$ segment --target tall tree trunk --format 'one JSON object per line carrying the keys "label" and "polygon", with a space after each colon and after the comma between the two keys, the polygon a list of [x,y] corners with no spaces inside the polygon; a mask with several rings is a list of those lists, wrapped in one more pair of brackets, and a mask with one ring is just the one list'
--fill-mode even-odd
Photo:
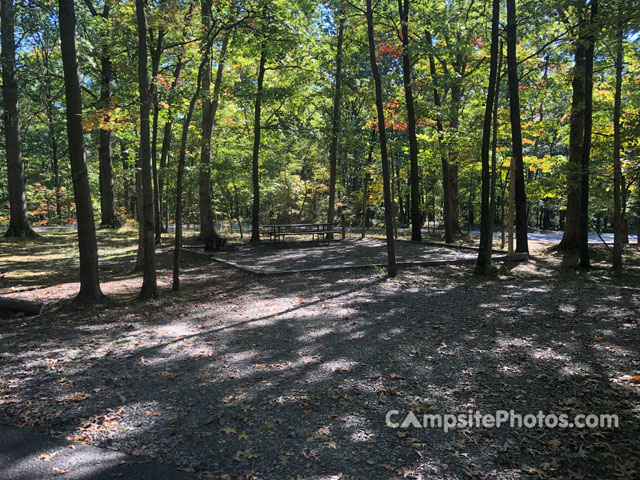
{"label": "tall tree trunk", "polygon": [[[227,32],[223,40],[214,84],[213,99],[210,94],[211,74],[211,48],[205,48],[205,59],[207,60],[203,74],[202,87],[203,104],[202,109],[202,129],[201,160],[199,178],[199,205],[200,227],[200,239],[206,242],[218,238],[214,226],[214,219],[211,196],[211,145],[212,133],[219,100],[219,94],[221,86],[227,46],[229,37]],[[210,0],[202,0],[203,8],[207,7],[202,19],[206,31],[210,28]]]}
{"label": "tall tree trunk", "polygon": [[623,249],[622,233],[622,177],[620,153],[621,149],[621,131],[620,127],[621,105],[622,78],[623,58],[623,28],[622,19],[619,17],[616,33],[615,87],[613,121],[614,127],[613,150],[614,196],[614,234],[613,257],[613,270],[618,273],[622,271],[623,267],[622,253]]}
{"label": "tall tree trunk", "polygon": [[[160,161],[160,168],[158,174],[158,202],[161,212],[164,212],[167,217],[166,226],[168,230],[168,212],[167,207],[164,202],[164,172],[166,168],[172,137],[173,113],[170,105],[168,113],[168,118],[164,125]],[[175,68],[174,75],[169,92],[169,98],[171,98],[171,94],[175,91],[183,64],[182,58],[180,55]],[[162,217],[161,220],[161,232],[166,232],[166,230],[162,224]]]}
{"label": "tall tree trunk", "polygon": [[[580,225],[579,238],[580,256],[579,267],[582,269],[590,269],[590,263],[588,245],[589,219],[589,179],[592,127],[593,68],[595,35],[591,29],[588,38],[588,44],[585,57],[585,90],[584,113],[585,117],[584,128],[584,134],[581,161],[581,190],[580,213]],[[591,16],[590,23],[592,30],[598,12],[598,0],[591,0]]]}
{"label": "tall tree trunk", "polygon": [[628,187],[626,181],[626,175],[622,174],[621,177],[621,207],[622,229],[622,241],[623,245],[629,245],[629,225],[627,211],[627,207]]}
{"label": "tall tree trunk", "polygon": [[[107,128],[100,128],[99,133],[99,146],[98,150],[99,162],[99,182],[100,188],[101,222],[100,226],[104,228],[117,228],[119,224],[116,214],[113,185],[112,151],[111,144],[111,131]],[[109,49],[105,39],[103,45],[100,59],[101,67],[101,78],[100,107],[106,112],[110,108],[111,92],[112,70],[112,63],[109,53]],[[109,5],[105,1],[102,16],[107,21],[110,14]]]}
{"label": "tall tree trunk", "polygon": [[[570,123],[569,158],[567,168],[567,194],[566,217],[564,232],[558,248],[565,250],[579,250],[579,242],[580,209],[581,197],[581,164],[584,134],[585,68],[585,60],[586,50],[583,33],[584,27],[580,27],[578,37],[575,43],[575,62],[572,83],[572,99]],[[583,0],[581,0],[578,9],[579,15],[583,17],[585,5]]]}
{"label": "tall tree trunk", "polygon": [[135,213],[138,224],[138,231],[139,239],[137,249],[135,269],[137,271],[143,270],[144,264],[144,227],[143,194],[143,190],[141,168],[141,158],[139,146],[138,145],[137,154],[138,152],[135,163]]}
{"label": "tall tree trunk", "polygon": [[156,269],[154,231],[154,216],[152,182],[150,159],[150,121],[151,97],[149,91],[147,63],[147,23],[144,8],[144,0],[136,0],[136,12],[138,35],[138,78],[140,97],[140,161],[142,196],[142,216],[140,220],[143,225],[140,241],[143,247],[143,282],[140,294],[140,299],[148,299],[157,296]]}
{"label": "tall tree trunk", "polygon": [[259,64],[254,112],[254,139],[252,155],[252,175],[253,193],[252,216],[252,230],[250,242],[260,242],[260,233],[259,229],[260,223],[260,196],[259,173],[259,160],[261,129],[261,108],[266,59],[266,46],[263,42],[261,49]]}
{"label": "tall tree trunk", "polygon": [[409,142],[410,170],[411,211],[412,241],[420,242],[422,239],[421,235],[422,217],[420,212],[419,183],[420,174],[418,164],[418,146],[416,132],[416,118],[412,87],[412,77],[411,56],[409,46],[408,26],[409,16],[409,0],[398,0],[398,6],[401,25],[402,47],[403,45],[402,56],[403,82],[405,93],[405,100],[407,112],[407,122]]}
{"label": "tall tree trunk", "polygon": [[201,0],[201,19],[203,30],[206,34],[202,44],[204,66],[202,77],[201,93],[202,97],[202,133],[199,178],[199,208],[200,230],[199,238],[205,242],[214,238],[213,214],[211,202],[211,174],[210,170],[211,158],[211,142],[213,125],[211,103],[211,79],[212,75],[211,64],[211,44],[209,40],[209,32],[211,25],[211,0]]}
{"label": "tall tree trunk", "polygon": [[5,131],[5,147],[7,163],[8,188],[10,208],[10,224],[4,236],[11,237],[17,237],[36,236],[28,222],[25,184],[21,153],[20,129],[18,105],[18,90],[16,74],[15,52],[16,48],[14,35],[15,11],[13,0],[2,0],[0,5],[1,11],[2,81],[2,91],[4,106],[3,116]]}
{"label": "tall tree trunk", "polygon": [[365,238],[366,234],[366,230],[368,221],[368,205],[369,189],[371,181],[371,174],[368,169],[372,167],[371,166],[373,161],[373,153],[375,138],[375,129],[372,129],[368,149],[368,157],[367,170],[365,174],[364,181],[362,224],[361,238]]}
{"label": "tall tree trunk", "polygon": [[361,224],[361,238],[364,239],[366,235],[366,227],[368,204],[369,190],[369,186],[371,179],[371,174],[367,171],[364,176],[363,189],[362,213]]}
{"label": "tall tree trunk", "polygon": [[482,172],[481,201],[481,218],[479,251],[476,266],[476,272],[480,274],[486,274],[491,261],[493,235],[490,203],[491,178],[489,154],[491,139],[491,127],[492,111],[494,107],[494,99],[496,92],[496,82],[498,67],[499,18],[500,0],[493,0],[492,11],[492,19],[490,63],[489,81],[485,106],[481,152]]}
{"label": "tall tree trunk", "polygon": [[[459,204],[459,170],[457,160],[457,153],[456,149],[449,150],[448,167],[448,177],[450,185],[450,193],[451,223],[452,235],[455,236],[461,234]],[[462,99],[462,95],[461,88],[459,83],[460,79],[456,78],[451,85],[451,116],[450,127],[454,135],[458,135],[459,124],[460,106]],[[456,71],[456,76],[461,74]]]}
{"label": "tall tree trunk", "polygon": [[122,165],[122,169],[124,174],[123,189],[123,205],[128,215],[132,214],[130,199],[131,198],[130,189],[129,171],[128,152],[125,146],[125,142],[121,139],[119,139],[120,149],[120,156]]}
{"label": "tall tree trunk", "polygon": [[[330,168],[329,191],[329,201],[327,218],[327,222],[333,230],[335,211],[336,179],[338,145],[340,126],[340,118],[342,70],[342,54],[344,34],[344,17],[341,9],[336,13],[339,15],[338,24],[338,33],[336,54],[335,87],[332,117],[332,128],[330,150]],[[333,234],[331,233],[326,235],[328,240],[333,240]]]}
{"label": "tall tree trunk", "polygon": [[[445,236],[445,242],[449,244],[454,242],[454,235],[452,213],[452,203],[451,186],[449,162],[446,154],[441,152],[442,175],[443,197],[443,217]],[[436,70],[434,56],[431,52],[429,58],[430,72],[434,86],[433,94],[434,96],[434,104],[437,108],[441,106],[441,98],[436,85]],[[436,125],[439,141],[441,140],[444,133],[444,129],[439,115],[436,119]],[[432,41],[430,32],[426,32],[428,45],[432,46]]]}
{"label": "tall tree trunk", "polygon": [[51,79],[52,73],[50,69],[50,53],[47,46],[43,46],[43,71],[44,107],[46,114],[48,131],[50,146],[51,164],[52,168],[55,200],[56,204],[56,217],[58,222],[62,222],[62,208],[60,190],[59,165],[59,154],[58,139],[55,128],[54,109],[54,102],[51,84]]}
{"label": "tall tree trunk", "polygon": [[162,215],[162,210],[159,180],[157,150],[159,126],[159,109],[158,86],[160,64],[164,47],[163,46],[165,32],[161,26],[155,43],[151,37],[151,50],[152,82],[150,86],[149,94],[152,100],[152,108],[153,114],[151,132],[151,157],[154,213],[154,236],[156,245],[160,245],[162,241],[162,225],[161,221]]}
{"label": "tall tree trunk", "polygon": [[497,152],[498,120],[499,97],[502,74],[503,44],[501,39],[500,41],[498,55],[498,62],[495,95],[493,109],[492,145],[491,146],[491,186],[490,209],[491,227],[492,243],[493,241],[493,231],[496,215],[496,193],[497,171]]}
{"label": "tall tree trunk", "polygon": [[519,97],[519,82],[516,52],[517,47],[516,12],[515,0],[507,0],[507,57],[510,106],[510,119],[512,131],[512,143],[513,157],[515,161],[515,215],[516,237],[516,252],[528,253],[527,218],[527,209],[524,173],[522,139]]}
{"label": "tall tree trunk", "polygon": [[[99,160],[99,177],[100,191],[101,213],[101,222],[100,226],[106,228],[116,228],[120,225],[116,217],[113,183],[112,153],[111,142],[111,131],[107,128],[101,128],[99,131],[99,146],[98,150]],[[112,70],[111,61],[107,54],[103,54],[101,61],[101,93],[100,102],[103,108],[107,109],[111,95],[111,91],[110,87]]]}
{"label": "tall tree trunk", "polygon": [[82,101],[77,56],[75,29],[76,21],[73,0],[59,0],[59,21],[66,101],[66,110],[68,146],[72,175],[78,232],[80,267],[80,290],[76,298],[77,301],[90,303],[101,300],[103,296],[100,286],[99,279],[98,253],[92,203],[84,149],[84,143],[82,123]]}
{"label": "tall tree trunk", "polygon": [[379,134],[383,179],[384,203],[384,212],[387,250],[388,256],[388,277],[396,277],[397,271],[393,226],[393,208],[391,194],[390,176],[384,113],[382,87],[380,74],[376,59],[376,50],[374,34],[373,13],[371,0],[366,0],[366,10],[368,41],[370,62],[375,85],[376,105]]}
{"label": "tall tree trunk", "polygon": [[183,121],[178,166],[176,186],[175,225],[175,233],[174,248],[172,290],[177,292],[180,288],[180,252],[182,244],[183,203],[183,180],[186,161],[186,156],[188,133],[195,105],[200,95],[202,80],[205,74],[207,59],[205,58],[201,64],[198,74],[196,91],[190,101],[187,113]]}

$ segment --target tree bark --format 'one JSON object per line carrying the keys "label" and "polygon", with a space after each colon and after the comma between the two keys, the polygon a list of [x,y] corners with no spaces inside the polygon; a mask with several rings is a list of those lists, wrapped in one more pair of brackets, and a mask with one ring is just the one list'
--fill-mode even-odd
{"label": "tree bark", "polygon": [[153,37],[151,40],[151,49],[152,81],[149,94],[152,100],[152,105],[153,115],[151,131],[151,156],[154,212],[154,234],[156,246],[162,244],[162,209],[159,180],[157,150],[157,143],[159,128],[159,109],[158,86],[158,80],[160,64],[162,57],[164,37],[165,33],[161,26],[154,46]]}
{"label": "tree bark", "polygon": [[[454,234],[452,214],[452,201],[451,188],[450,171],[448,159],[445,153],[441,152],[442,175],[443,197],[443,219],[445,235],[445,243],[449,244],[454,242]],[[436,85],[436,70],[434,56],[431,52],[429,58],[430,72],[434,86],[433,94],[434,96],[434,104],[437,108],[441,106],[441,98]],[[436,125],[439,141],[442,137],[444,132],[444,128],[441,120],[438,115],[436,119]],[[430,33],[426,31],[427,41],[431,47],[432,41]]]}
{"label": "tree bark", "polygon": [[27,314],[39,315],[44,307],[44,303],[38,302],[30,301],[22,299],[7,297],[0,297],[0,310],[10,310],[16,312],[23,312]]}
{"label": "tree bark", "polygon": [[261,108],[266,59],[266,46],[263,42],[261,49],[257,81],[257,87],[254,110],[254,139],[252,155],[252,175],[253,193],[252,216],[252,230],[250,242],[254,243],[260,241],[260,233],[259,229],[260,223],[260,196],[259,173],[259,159],[261,131]]}
{"label": "tree bark", "polygon": [[613,120],[614,130],[613,147],[614,201],[614,234],[613,257],[613,269],[616,273],[620,273],[623,268],[622,251],[623,251],[622,206],[622,177],[620,151],[621,151],[621,130],[620,126],[621,106],[622,77],[623,57],[623,27],[621,18],[619,18],[616,30],[615,90],[614,97],[614,105]]}
{"label": "tree bark", "polygon": [[144,8],[144,0],[136,0],[136,12],[138,35],[138,78],[140,97],[140,161],[142,196],[142,216],[140,220],[143,226],[140,241],[143,247],[143,282],[140,294],[140,299],[148,299],[157,296],[156,269],[154,231],[154,216],[152,182],[150,159],[150,119],[151,97],[149,91],[147,63],[147,23]]}
{"label": "tree bark", "polygon": [[[344,19],[341,9],[337,13],[340,17],[339,19],[336,55],[335,86],[334,98],[332,116],[332,128],[330,150],[330,168],[329,191],[329,201],[327,218],[327,222],[333,230],[335,212],[336,178],[338,147],[340,124],[340,116],[342,73],[342,54],[344,34]],[[333,240],[333,234],[330,233],[325,237],[329,240]]]}
{"label": "tree bark", "polygon": [[[589,219],[589,189],[590,161],[592,130],[593,88],[593,73],[594,51],[595,35],[592,30],[588,37],[588,44],[585,57],[585,90],[584,113],[585,118],[583,144],[581,160],[581,190],[580,213],[580,225],[579,238],[580,256],[579,269],[590,269],[590,263],[588,245]],[[590,22],[592,29],[598,12],[598,0],[591,0],[591,17]]]}
{"label": "tree bark", "polygon": [[482,172],[481,201],[481,218],[479,251],[476,266],[476,273],[486,274],[490,265],[493,239],[492,230],[490,201],[491,181],[491,176],[489,154],[491,139],[491,124],[496,86],[498,55],[499,21],[500,0],[493,0],[492,11],[492,22],[489,78],[483,124],[483,128],[481,152]]}
{"label": "tree bark", "polygon": [[496,194],[497,172],[497,148],[498,126],[499,128],[498,119],[499,97],[500,90],[503,53],[503,44],[500,40],[498,55],[497,80],[496,78],[495,94],[493,110],[493,118],[491,154],[491,190],[490,205],[491,233],[493,238],[493,230],[495,222],[496,213]]}
{"label": "tree bark", "polygon": [[519,95],[519,82],[516,51],[517,47],[516,16],[515,0],[507,0],[507,57],[510,106],[510,118],[512,133],[512,147],[515,164],[515,214],[516,236],[516,252],[528,253],[527,214],[526,192],[525,190],[523,156],[521,125]]}
{"label": "tree bark", "polygon": [[44,108],[46,113],[50,148],[51,162],[53,177],[53,183],[55,192],[56,212],[56,217],[58,222],[62,222],[62,208],[60,192],[59,163],[60,158],[58,144],[58,140],[55,126],[54,111],[54,102],[51,84],[51,79],[52,73],[50,69],[50,53],[47,45],[42,45],[43,71]]}
{"label": "tree bark", "polygon": [[[567,194],[566,217],[564,233],[558,248],[562,250],[579,250],[580,205],[581,201],[581,163],[584,133],[585,69],[585,61],[586,49],[584,45],[583,27],[580,27],[578,37],[575,42],[574,65],[572,84],[572,99],[570,123],[569,158],[567,168]],[[578,10],[581,16],[583,15],[584,1],[581,1]]]}
{"label": "tree bark", "polygon": [[384,203],[384,209],[386,240],[388,257],[387,268],[389,277],[396,277],[397,271],[393,225],[393,208],[391,194],[389,163],[387,145],[381,78],[376,59],[376,50],[374,34],[373,13],[371,0],[366,0],[366,10],[368,41],[370,62],[375,85],[376,105],[379,134],[383,179]]}
{"label": "tree bark", "polygon": [[[452,235],[456,236],[461,234],[459,204],[459,172],[456,149],[449,150],[448,167],[448,177],[450,185],[450,206],[451,210],[450,219]],[[450,127],[453,135],[458,135],[459,124],[460,106],[462,99],[462,95],[461,88],[459,83],[460,79],[455,78],[451,86],[451,116]],[[456,69],[456,77],[463,74]]]}
{"label": "tree bark", "polygon": [[418,163],[418,146],[416,132],[416,117],[412,86],[412,79],[411,56],[409,45],[408,29],[409,11],[409,0],[398,0],[398,6],[401,25],[402,49],[402,59],[403,81],[405,93],[405,100],[407,112],[407,125],[409,141],[410,173],[410,191],[411,211],[412,241],[420,242],[422,239],[421,234],[422,220],[422,216],[420,212],[419,183],[420,175]]}
{"label": "tree bark", "polygon": [[[99,146],[98,150],[99,162],[99,178],[101,210],[101,222],[100,226],[104,228],[117,228],[119,224],[116,214],[113,185],[112,151],[111,144],[111,131],[107,128],[100,128],[99,133]],[[100,58],[101,70],[101,87],[99,105],[106,112],[110,108],[111,92],[112,70],[112,64],[109,52],[109,48],[105,38]],[[106,1],[101,15],[103,19],[108,20],[110,13],[109,5]]]}
{"label": "tree bark", "polygon": [[82,123],[82,101],[78,66],[75,30],[76,20],[73,0],[59,0],[59,19],[62,57],[65,87],[68,146],[72,175],[78,232],[80,264],[80,290],[75,301],[91,303],[103,299],[99,281],[98,253],[94,217],[84,147],[84,141]]}
{"label": "tree bark", "polygon": [[9,226],[5,234],[6,237],[28,237],[36,235],[29,224],[27,216],[27,205],[24,174],[22,163],[18,101],[18,89],[16,75],[15,53],[16,49],[14,34],[15,18],[15,8],[12,0],[2,0],[0,5],[1,11],[2,81],[2,91],[4,106],[3,116],[5,131],[5,147],[7,162],[7,170],[10,211],[10,219]]}
{"label": "tree bark", "polygon": [[[215,236],[213,214],[211,203],[211,174],[210,170],[211,158],[211,143],[213,124],[212,116],[211,87],[212,72],[211,67],[211,45],[206,34],[202,44],[204,68],[202,74],[201,94],[202,98],[202,133],[199,178],[199,198],[200,240],[206,241],[211,239]],[[201,19],[203,30],[209,32],[211,25],[211,0],[201,0]]]}
{"label": "tree bark", "polygon": [[196,91],[190,101],[187,113],[183,121],[178,166],[176,185],[175,227],[172,290],[177,292],[180,288],[180,252],[182,244],[183,203],[183,180],[186,161],[186,153],[189,128],[195,107],[195,105],[199,97],[203,78],[207,60],[205,59],[200,66],[198,75]]}
{"label": "tree bark", "polygon": [[[164,203],[164,172],[166,168],[172,137],[173,115],[170,104],[170,108],[168,114],[168,118],[164,125],[160,161],[160,168],[158,174],[158,202],[161,213],[163,212],[167,214],[167,223],[166,227],[168,228],[168,210]],[[169,92],[169,99],[176,88],[177,84],[183,64],[182,56],[179,56],[174,73],[174,77],[171,84]],[[167,232],[162,224],[162,217],[160,220],[161,232]]]}
{"label": "tree bark", "polygon": [[[206,63],[201,86],[203,100],[202,113],[202,129],[201,160],[199,176],[199,197],[200,239],[206,242],[219,238],[214,229],[214,217],[212,208],[211,189],[211,145],[212,133],[219,100],[219,94],[221,86],[224,67],[224,62],[229,38],[227,33],[223,40],[214,84],[213,99],[210,94],[211,76],[211,46],[205,48],[205,55]],[[211,21],[210,16],[203,13],[203,25],[208,32]],[[203,8],[208,4],[207,14],[210,10],[210,0],[202,0]]]}

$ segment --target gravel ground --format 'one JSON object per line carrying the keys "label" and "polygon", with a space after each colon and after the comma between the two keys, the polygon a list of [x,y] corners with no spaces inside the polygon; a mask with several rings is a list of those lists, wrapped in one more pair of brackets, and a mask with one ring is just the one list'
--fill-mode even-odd
{"label": "gravel ground", "polygon": [[[0,321],[0,422],[165,462],[207,478],[232,479],[418,479],[639,478],[637,453],[640,449],[640,292],[636,275],[620,280],[603,271],[584,276],[539,259],[488,279],[470,276],[470,267],[411,268],[392,281],[375,271],[320,272],[261,279],[221,265],[192,262],[182,278],[186,289],[177,295],[164,290],[159,300],[144,304],[128,299],[82,311],[66,300],[38,317],[6,317]],[[492,413],[498,409],[527,413],[616,413],[620,428],[578,429],[461,428],[446,432],[438,429],[390,428],[384,424],[388,410],[417,413]],[[119,292],[126,287],[121,279],[105,282],[105,291]],[[140,283],[131,279],[129,291]]]}
{"label": "gravel ground", "polygon": [[[370,266],[386,266],[387,260],[386,241],[376,238],[350,239],[324,244],[294,244],[290,243],[278,244],[246,245],[234,250],[215,252],[212,257],[254,271],[263,273],[290,272]],[[396,255],[398,263],[451,262],[462,260],[472,260],[477,257],[477,252],[469,249],[454,248],[401,241],[396,241]]]}

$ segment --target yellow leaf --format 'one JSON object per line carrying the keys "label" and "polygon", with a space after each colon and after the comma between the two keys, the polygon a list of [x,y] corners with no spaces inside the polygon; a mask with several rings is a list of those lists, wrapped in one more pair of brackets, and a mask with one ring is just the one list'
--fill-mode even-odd
{"label": "yellow leaf", "polygon": [[64,403],[77,402],[84,401],[88,396],[86,393],[78,392],[61,398],[56,400],[59,403]]}
{"label": "yellow leaf", "polygon": [[52,458],[61,452],[61,449],[50,454],[42,454],[38,457],[42,460],[46,461],[50,461],[51,459]]}

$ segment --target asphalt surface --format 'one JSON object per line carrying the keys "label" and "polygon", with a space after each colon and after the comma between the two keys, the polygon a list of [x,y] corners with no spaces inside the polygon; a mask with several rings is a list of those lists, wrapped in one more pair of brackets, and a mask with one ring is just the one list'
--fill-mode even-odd
{"label": "asphalt surface", "polygon": [[195,474],[180,471],[169,465],[147,461],[144,456],[134,456],[86,445],[74,443],[63,439],[50,437],[24,429],[0,425],[0,480],[36,480],[61,478],[65,480],[108,480],[119,479],[142,480],[195,480]]}

